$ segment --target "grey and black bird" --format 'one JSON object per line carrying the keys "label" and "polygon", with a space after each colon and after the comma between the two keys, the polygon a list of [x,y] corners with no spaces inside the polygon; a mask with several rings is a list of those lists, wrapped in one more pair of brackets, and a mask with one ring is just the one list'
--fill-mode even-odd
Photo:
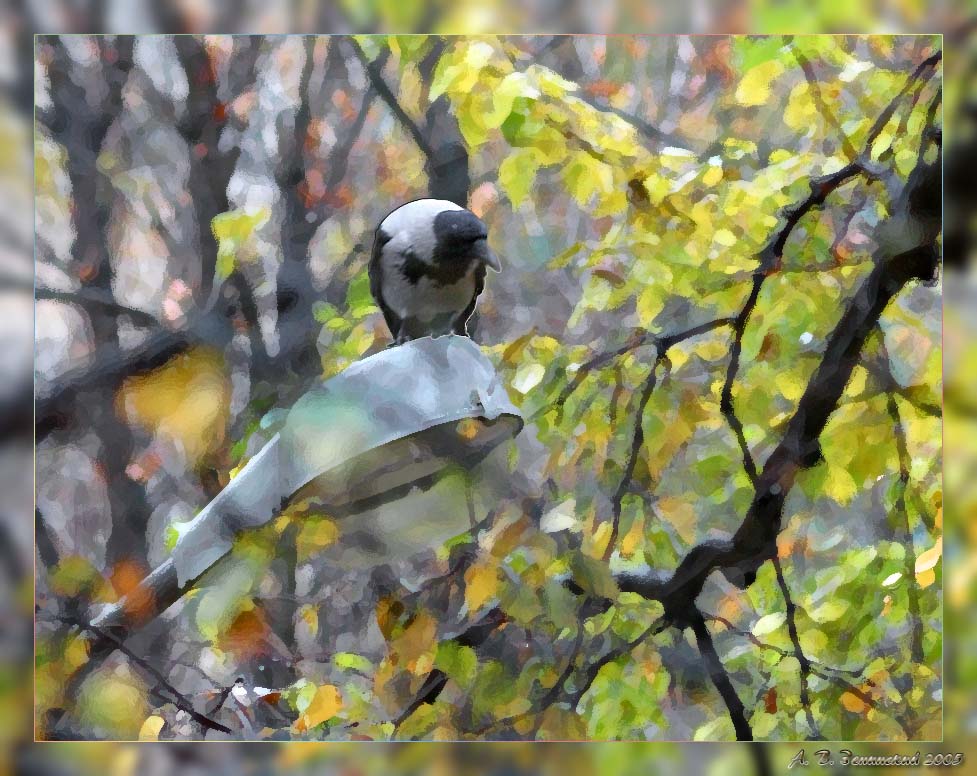
{"label": "grey and black bird", "polygon": [[468,336],[467,323],[484,288],[486,266],[501,272],[499,260],[488,245],[486,224],[471,212],[450,201],[434,199],[421,199],[403,204],[384,218],[376,231],[369,271],[371,293],[379,306],[396,344],[427,336],[438,336],[451,333]]}

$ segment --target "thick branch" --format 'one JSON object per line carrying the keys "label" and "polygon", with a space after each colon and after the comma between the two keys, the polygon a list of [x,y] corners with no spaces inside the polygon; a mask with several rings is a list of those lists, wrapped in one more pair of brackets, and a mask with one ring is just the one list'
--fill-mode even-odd
{"label": "thick branch", "polygon": [[746,717],[745,709],[731,682],[730,678],[717,653],[702,614],[696,609],[690,618],[690,625],[695,635],[700,652],[705,662],[711,679],[726,704],[738,741],[753,741],[752,730]]}
{"label": "thick branch", "polygon": [[940,228],[940,159],[931,164],[921,163],[913,172],[894,208],[893,215],[879,226],[876,240],[880,247],[875,256],[875,267],[854,295],[828,340],[821,362],[813,374],[782,439],[767,460],[758,479],[756,493],[744,520],[730,541],[707,541],[691,549],[668,581],[622,574],[619,580],[619,588],[661,601],[677,625],[684,624],[709,573],[720,568],[731,580],[742,586],[751,584],[760,565],[775,555],[785,498],[799,471],[821,460],[819,438],[850,377],[867,336],[892,298],[911,280],[932,280],[937,270],[938,253],[934,244]]}

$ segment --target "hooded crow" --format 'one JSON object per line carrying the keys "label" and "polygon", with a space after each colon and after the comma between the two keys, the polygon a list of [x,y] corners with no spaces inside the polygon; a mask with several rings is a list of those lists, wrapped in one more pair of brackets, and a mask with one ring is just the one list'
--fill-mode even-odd
{"label": "hooded crow", "polygon": [[390,213],[380,224],[376,232],[369,270],[371,292],[382,312],[396,344],[427,336],[438,336],[451,333],[468,336],[467,323],[475,308],[478,295],[483,291],[487,266],[501,272],[499,260],[488,246],[486,226],[476,215],[452,202],[438,199],[419,199],[405,204]]}

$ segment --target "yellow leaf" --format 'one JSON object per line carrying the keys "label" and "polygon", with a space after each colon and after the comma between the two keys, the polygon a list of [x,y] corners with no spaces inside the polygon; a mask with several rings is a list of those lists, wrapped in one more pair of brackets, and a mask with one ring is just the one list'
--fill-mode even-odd
{"label": "yellow leaf", "polygon": [[498,585],[497,567],[491,562],[483,562],[472,566],[465,572],[465,598],[470,613],[476,612],[487,602],[496,596]]}
{"label": "yellow leaf", "polygon": [[834,466],[830,465],[825,480],[825,494],[840,504],[845,505],[851,502],[858,490],[858,487],[850,473],[844,467]]}
{"label": "yellow leaf", "polygon": [[939,537],[932,548],[922,553],[917,557],[915,565],[915,571],[917,575],[923,572],[933,569],[940,558],[942,553],[942,537]]}
{"label": "yellow leaf", "polygon": [[798,84],[792,89],[784,113],[784,121],[787,126],[796,131],[809,130],[816,117],[816,109],[807,83],[803,82]]}
{"label": "yellow leaf", "polygon": [[118,393],[118,406],[130,421],[170,439],[181,446],[189,461],[195,463],[205,454],[217,449],[223,441],[229,413],[230,384],[221,354],[209,348],[198,347],[172,359],[148,374],[127,379]]}
{"label": "yellow leaf", "polygon": [[714,235],[714,240],[721,245],[728,247],[733,246],[736,242],[736,236],[728,229],[723,228],[716,231]]}
{"label": "yellow leaf", "polygon": [[336,716],[343,707],[343,699],[338,689],[332,685],[323,685],[318,687],[312,700],[296,725],[304,730],[308,730]]}
{"label": "yellow leaf", "polygon": [[419,612],[404,630],[391,644],[391,650],[397,654],[400,660],[400,665],[415,674],[420,673],[419,662],[426,655],[433,655],[436,650],[437,621],[426,612]]}
{"label": "yellow leaf", "polygon": [[926,588],[935,582],[936,578],[935,571],[931,568],[916,574],[916,581],[920,588]]}
{"label": "yellow leaf", "polygon": [[690,544],[694,542],[696,537],[696,526],[697,520],[694,508],[687,500],[674,497],[662,497],[655,504],[656,511],[675,528],[682,540]]}
{"label": "yellow leaf", "polygon": [[790,401],[797,401],[803,393],[806,387],[801,377],[787,372],[781,372],[776,375],[775,382],[776,386],[783,396]]}
{"label": "yellow leaf", "polygon": [[659,313],[663,310],[666,300],[667,290],[658,284],[649,284],[643,288],[636,299],[635,306],[639,319],[640,325],[645,328],[651,327]]}
{"label": "yellow leaf", "polygon": [[639,549],[644,545],[644,519],[643,515],[638,515],[634,520],[632,525],[621,541],[620,554],[626,558],[630,558]]}
{"label": "yellow leaf", "polygon": [[770,87],[775,78],[784,72],[784,66],[779,60],[772,59],[755,66],[746,73],[737,87],[735,94],[735,98],[738,103],[745,106],[755,106],[765,104],[770,96]]}
{"label": "yellow leaf", "polygon": [[316,635],[318,632],[318,611],[315,605],[304,605],[299,612],[302,620],[307,626],[311,634]]}
{"label": "yellow leaf", "polygon": [[708,169],[703,176],[702,181],[706,186],[713,186],[719,183],[723,178],[723,171],[721,165],[714,165],[710,164]]}
{"label": "yellow leaf", "polygon": [[507,195],[513,207],[518,207],[526,198],[534,182],[539,165],[539,155],[535,148],[518,148],[505,158],[499,168],[498,178],[500,184]]}
{"label": "yellow leaf", "polygon": [[138,736],[138,741],[157,741],[160,732],[165,724],[165,721],[162,716],[152,715],[145,720],[140,729]]}
{"label": "yellow leaf", "polygon": [[315,516],[310,516],[301,520],[299,532],[296,541],[296,549],[298,560],[302,561],[306,560],[329,547],[339,538],[339,530],[336,523],[327,517]]}
{"label": "yellow leaf", "polygon": [[88,662],[88,657],[89,641],[84,638],[77,637],[71,639],[65,649],[64,656],[64,663],[70,673]]}

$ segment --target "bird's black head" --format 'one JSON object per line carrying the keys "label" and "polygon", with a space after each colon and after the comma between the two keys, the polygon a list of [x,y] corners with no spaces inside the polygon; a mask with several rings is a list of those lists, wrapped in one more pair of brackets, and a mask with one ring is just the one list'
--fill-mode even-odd
{"label": "bird's black head", "polygon": [[433,222],[433,229],[436,242],[433,260],[437,263],[478,260],[500,272],[501,268],[498,259],[487,244],[488,231],[484,222],[468,210],[444,210],[436,215]]}

